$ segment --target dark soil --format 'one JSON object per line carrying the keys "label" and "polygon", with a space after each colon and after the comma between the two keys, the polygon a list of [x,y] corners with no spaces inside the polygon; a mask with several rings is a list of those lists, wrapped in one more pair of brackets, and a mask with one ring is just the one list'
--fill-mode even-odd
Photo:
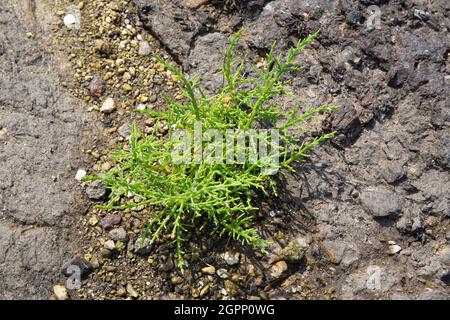
{"label": "dark soil", "polygon": [[0,4],[0,211],[0,299],[49,299],[52,295],[52,285],[65,280],[61,272],[62,264],[74,255],[78,246],[77,231],[73,225],[87,209],[88,204],[74,178],[78,168],[83,164],[80,150],[84,142],[83,134],[89,127],[90,120],[85,114],[81,103],[72,97],[63,86],[69,79],[62,60],[52,50],[44,22],[50,15],[40,15],[44,9],[40,4],[38,8],[33,1],[16,1],[2,0]]}

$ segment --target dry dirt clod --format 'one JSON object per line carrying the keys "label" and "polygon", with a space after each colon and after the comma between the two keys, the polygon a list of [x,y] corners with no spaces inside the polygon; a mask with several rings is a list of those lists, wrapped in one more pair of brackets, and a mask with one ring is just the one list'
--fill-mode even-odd
{"label": "dry dirt clod", "polygon": [[94,46],[94,50],[100,54],[107,56],[108,56],[112,53],[112,49],[110,45],[106,42],[102,40],[96,40]]}

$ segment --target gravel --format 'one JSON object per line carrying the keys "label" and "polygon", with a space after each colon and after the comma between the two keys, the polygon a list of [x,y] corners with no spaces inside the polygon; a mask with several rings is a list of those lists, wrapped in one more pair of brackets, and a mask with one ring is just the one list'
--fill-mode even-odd
{"label": "gravel", "polygon": [[129,139],[131,135],[131,127],[130,123],[126,123],[124,124],[118,128],[118,131],[119,135],[126,139]]}
{"label": "gravel", "polygon": [[[447,190],[445,139],[440,139],[446,115],[445,106],[434,98],[440,95],[445,97],[442,76],[447,46],[422,35],[431,31],[424,25],[410,27],[410,22],[380,32],[360,33],[364,26],[358,24],[366,9],[362,3],[346,5],[336,12],[327,12],[320,1],[314,1],[312,6],[299,2],[276,0],[266,7],[275,10],[257,9],[250,20],[244,14],[233,16],[238,24],[249,30],[241,40],[242,47],[257,48],[263,53],[274,40],[281,40],[282,45],[319,28],[323,30],[316,44],[304,50],[305,76],[295,77],[292,88],[307,93],[293,97],[300,105],[330,103],[344,106],[330,119],[329,129],[339,131],[336,139],[316,150],[315,160],[305,164],[304,178],[295,177],[292,185],[280,195],[280,208],[271,207],[268,211],[282,209],[275,218],[261,223],[280,246],[281,257],[294,273],[284,280],[282,286],[267,287],[266,271],[285,270],[284,266],[272,264],[261,254],[242,253],[236,258],[225,258],[216,252],[233,249],[204,246],[194,254],[187,248],[189,267],[181,277],[173,263],[173,252],[160,243],[142,254],[147,257],[137,257],[129,252],[107,262],[96,274],[97,280],[91,282],[98,297],[126,297],[123,287],[130,281],[130,274],[138,274],[145,280],[132,282],[144,298],[215,298],[248,297],[249,291],[257,298],[278,297],[282,298],[343,297],[347,291],[354,298],[382,299],[392,296],[393,291],[422,292],[425,285],[416,279],[417,269],[426,268],[437,286],[442,267],[436,250],[441,247],[447,225],[440,219],[450,212],[436,203],[448,200],[441,190]],[[92,74],[102,75],[109,88],[113,88],[117,111],[102,120],[114,146],[125,137],[119,129],[139,103],[150,103],[147,109],[160,108],[160,92],[170,92],[165,70],[139,52],[143,38],[150,40],[136,18],[136,33],[127,27],[122,15],[128,9],[127,16],[138,15],[121,2],[111,1],[97,16],[115,19],[113,24],[100,22],[105,34],[121,35],[116,38],[105,37],[95,56],[88,50],[89,63],[84,62],[84,54],[73,60],[82,64],[77,74],[84,84]],[[206,4],[186,13],[184,7],[172,3],[149,0],[136,0],[144,24],[161,24],[150,27],[190,74],[204,74],[212,88],[223,79],[215,79],[217,62],[222,60],[218,50],[228,42],[222,24],[231,17],[227,14],[215,16],[209,13],[218,11]],[[311,214],[317,223],[301,230],[315,236],[304,252],[287,241],[299,233],[298,226],[307,220],[299,212]],[[135,211],[124,211],[122,224],[129,234],[139,235],[146,223],[135,223]],[[380,262],[382,258],[381,287],[366,287],[373,274],[365,274],[365,266]],[[98,252],[98,241],[108,234],[95,225],[88,226],[93,255]],[[230,266],[227,279],[223,281],[221,268],[216,271],[217,277],[200,272],[205,265]],[[401,254],[390,256],[386,253],[386,242],[393,238],[405,247]],[[412,266],[404,251],[416,252],[425,249],[424,258]],[[343,45],[351,46],[352,56],[346,58],[342,66],[336,64]],[[325,240],[338,265],[333,265],[324,258],[321,244]],[[399,19],[397,3],[389,3],[386,19]],[[213,32],[195,30],[205,21],[214,26]],[[314,135],[326,127],[325,122],[314,124]],[[138,219],[144,222],[151,212],[144,208]],[[90,104],[97,106],[99,102],[83,89]],[[148,4],[156,4],[165,10],[148,10]],[[336,28],[336,21],[352,26],[342,29]],[[129,250],[139,250],[139,244],[129,243]],[[402,64],[411,64],[405,72],[397,68]],[[112,68],[103,69],[106,55]],[[96,161],[99,167],[106,159],[101,155]],[[302,254],[307,258],[299,271],[297,263],[303,261]],[[258,264],[252,265],[249,261],[263,262],[263,271]],[[200,285],[191,291],[190,283],[196,283]],[[280,279],[288,275],[286,271],[281,271]],[[117,283],[116,289],[111,289],[110,282]],[[151,47],[158,50],[158,45],[151,41]],[[91,69],[90,62],[101,67]],[[368,219],[364,211],[376,219]],[[431,104],[435,108],[419,107]],[[286,20],[298,23],[279,23]],[[146,121],[138,116],[141,125]],[[404,93],[413,99],[404,99]],[[430,38],[438,36],[430,32]]]}

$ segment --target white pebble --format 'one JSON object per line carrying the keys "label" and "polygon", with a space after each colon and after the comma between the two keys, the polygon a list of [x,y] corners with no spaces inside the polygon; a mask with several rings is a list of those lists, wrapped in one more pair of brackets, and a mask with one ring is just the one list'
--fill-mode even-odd
{"label": "white pebble", "polygon": [[65,26],[71,29],[79,29],[80,27],[79,21],[78,20],[75,15],[71,14],[67,14],[63,19]]}
{"label": "white pebble", "polygon": [[115,109],[115,104],[114,99],[110,98],[107,98],[103,103],[100,109],[101,112],[106,113],[110,113],[114,111]]}
{"label": "white pebble", "polygon": [[147,107],[143,104],[139,104],[136,108],[136,110],[141,111],[145,110],[146,108]]}
{"label": "white pebble", "polygon": [[76,174],[75,179],[78,181],[80,181],[86,176],[87,172],[85,170],[81,169],[79,169]]}

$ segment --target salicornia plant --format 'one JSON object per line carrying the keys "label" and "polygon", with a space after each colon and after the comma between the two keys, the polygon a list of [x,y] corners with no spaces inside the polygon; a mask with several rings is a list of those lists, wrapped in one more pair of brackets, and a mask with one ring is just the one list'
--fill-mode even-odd
{"label": "salicornia plant", "polygon": [[[274,98],[287,93],[285,89],[288,82],[282,75],[302,69],[295,62],[303,48],[315,38],[317,33],[297,43],[285,56],[276,54],[274,45],[267,56],[265,65],[259,68],[251,63],[237,59],[233,53],[239,37],[239,33],[230,39],[230,46],[224,54],[222,69],[224,84],[214,95],[207,95],[202,91],[199,77],[188,78],[182,71],[157,55],[156,59],[175,75],[181,85],[185,99],[181,101],[170,100],[166,96],[167,111],[144,111],[158,121],[154,127],[158,129],[158,123],[168,124],[168,135],[159,138],[154,134],[144,135],[133,123],[130,146],[113,154],[114,168],[105,174],[89,177],[102,180],[110,190],[110,201],[104,208],[114,210],[146,206],[152,210],[144,237],[150,237],[152,242],[164,235],[174,241],[179,266],[182,270],[185,264],[184,253],[184,244],[192,234],[207,227],[217,235],[231,237],[245,244],[250,244],[264,251],[265,243],[252,225],[253,215],[256,209],[251,190],[259,190],[268,196],[276,194],[276,184],[272,174],[293,169],[292,164],[308,157],[308,151],[318,144],[332,137],[334,132],[302,141],[295,135],[304,123],[319,113],[332,110],[335,106],[322,106],[309,109],[298,117],[299,107],[292,107],[289,112],[282,111],[285,107],[276,103]],[[237,161],[235,155],[226,147],[233,146],[241,136],[241,152],[247,156]],[[215,140],[211,149],[211,136],[205,135],[208,130],[217,135],[227,136],[227,142]],[[255,146],[260,148],[267,145],[271,154],[261,152],[248,156]],[[174,161],[174,150],[183,151],[188,156]],[[173,139],[181,129],[185,133],[177,139]],[[208,149],[210,158],[203,156]],[[236,134],[228,140],[231,131]],[[271,128],[269,132],[260,128]]]}

